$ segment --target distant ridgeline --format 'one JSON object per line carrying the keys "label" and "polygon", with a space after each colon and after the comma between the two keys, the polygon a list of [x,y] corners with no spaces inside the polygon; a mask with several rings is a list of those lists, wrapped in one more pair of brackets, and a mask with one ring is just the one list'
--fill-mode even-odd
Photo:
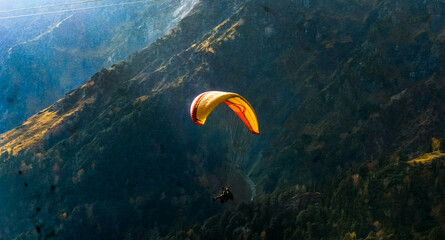
{"label": "distant ridgeline", "polygon": [[197,0],[188,0],[178,1],[172,0],[137,2],[138,4],[118,5],[124,3],[109,0],[67,2],[56,4],[52,1],[39,1],[40,7],[29,7],[33,3],[28,1],[20,5],[11,3],[14,9],[4,9],[0,6],[0,133],[11,129],[39,111],[49,106],[62,97],[70,90],[83,84],[96,72],[103,67],[107,67],[125,58],[130,54],[148,45],[175,27],[179,20],[189,12]]}
{"label": "distant ridgeline", "polygon": [[[444,1],[378,0],[304,0],[200,0],[172,31],[124,60],[99,71],[83,85],[69,92],[54,104],[32,116],[15,129],[0,135],[0,207],[0,236],[7,239],[69,239],[73,236],[82,239],[444,239],[445,210],[445,169],[443,150],[445,131],[445,5]],[[219,106],[213,110],[203,126],[196,125],[190,117],[190,108],[195,96],[207,91],[235,92],[248,99],[257,116],[260,134],[252,134],[227,106]],[[222,204],[210,200],[224,186],[229,186],[235,200]],[[142,24],[149,24],[150,19],[141,17],[138,22],[131,21],[124,25],[133,30]]]}

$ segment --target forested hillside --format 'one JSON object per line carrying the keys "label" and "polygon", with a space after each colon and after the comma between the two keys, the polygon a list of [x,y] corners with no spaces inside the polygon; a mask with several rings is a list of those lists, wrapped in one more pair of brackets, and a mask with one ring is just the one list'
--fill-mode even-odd
{"label": "forested hillside", "polygon": [[[6,226],[0,233],[8,238],[26,238],[33,237],[65,239],[75,236],[79,239],[310,239],[439,239],[443,236],[444,164],[440,144],[445,136],[444,63],[445,3],[440,1],[346,0],[297,1],[239,0],[200,0],[171,32],[126,59],[96,73],[83,85],[67,93],[65,97],[31,117],[18,127],[0,136],[0,173],[1,195],[0,224]],[[249,101],[257,114],[261,134],[253,135],[228,107],[216,107],[203,126],[196,126],[190,118],[190,104],[197,95],[210,90],[238,92]],[[230,186],[236,200],[223,205],[210,200],[222,186]]]}

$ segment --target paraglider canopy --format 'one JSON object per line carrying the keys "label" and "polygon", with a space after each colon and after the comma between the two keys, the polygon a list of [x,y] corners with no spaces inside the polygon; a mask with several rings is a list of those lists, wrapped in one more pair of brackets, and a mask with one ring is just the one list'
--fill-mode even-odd
{"label": "paraglider canopy", "polygon": [[194,100],[191,105],[190,111],[191,117],[195,124],[204,125],[205,122],[208,116],[217,106],[223,102],[229,106],[239,117],[249,129],[253,134],[259,134],[259,127],[256,115],[254,110],[248,101],[243,97],[236,93],[229,92],[215,91],[210,91],[199,94]]}

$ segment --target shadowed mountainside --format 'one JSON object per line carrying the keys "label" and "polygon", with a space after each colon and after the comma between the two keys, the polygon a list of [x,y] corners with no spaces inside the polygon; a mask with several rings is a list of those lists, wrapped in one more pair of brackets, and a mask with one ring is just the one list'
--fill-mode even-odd
{"label": "shadowed mountainside", "polygon": [[[6,227],[1,234],[8,237],[35,235],[61,238],[77,235],[79,239],[94,238],[138,239],[159,237],[173,230],[183,229],[212,215],[223,208],[208,200],[224,183],[230,185],[238,201],[227,208],[235,209],[239,202],[248,201],[250,192],[246,176],[255,183],[259,201],[249,207],[261,204],[261,198],[296,185],[331,186],[326,195],[334,194],[338,187],[327,184],[334,176],[362,162],[380,161],[378,170],[384,175],[384,169],[429,151],[431,138],[444,136],[444,58],[445,6],[441,2],[383,1],[221,1],[201,0],[171,33],[126,59],[94,75],[85,85],[70,92],[55,104],[33,116],[20,126],[1,135],[1,185],[9,188],[1,190],[2,222]],[[250,101],[258,115],[261,135],[254,137],[226,108],[217,109],[202,128],[193,124],[189,116],[189,105],[196,95],[207,90],[221,90],[237,92]],[[372,230],[370,225],[337,231],[328,228],[325,233],[342,238],[345,232],[360,231],[360,237]],[[301,232],[281,236],[303,236],[315,234],[318,230],[301,228]],[[352,194],[346,203],[363,201]],[[311,193],[300,192],[323,202]],[[406,170],[417,179],[416,171]]]}
{"label": "shadowed mountainside", "polygon": [[368,240],[401,239],[424,239],[437,240],[445,238],[445,210],[444,206],[445,188],[445,159],[441,157],[426,165],[421,164],[412,166],[404,162],[381,165],[375,162],[368,162],[352,169],[334,178],[332,182],[321,188],[314,187],[309,185],[301,185],[274,193],[251,203],[242,204],[235,209],[229,209],[194,226],[175,233],[170,234],[162,239],[168,240],[183,239],[235,239],[336,239],[351,240],[364,239]]}

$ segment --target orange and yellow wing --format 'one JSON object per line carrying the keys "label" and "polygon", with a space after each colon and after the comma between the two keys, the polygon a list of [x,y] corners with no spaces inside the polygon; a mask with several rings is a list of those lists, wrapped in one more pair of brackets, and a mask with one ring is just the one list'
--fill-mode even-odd
{"label": "orange and yellow wing", "polygon": [[253,134],[259,134],[259,127],[257,118],[254,110],[248,101],[243,97],[238,94],[230,92],[214,91],[209,91],[201,94],[196,97],[192,103],[190,111],[192,120],[197,124],[204,125],[205,122],[210,113],[220,104],[224,102],[226,104],[234,111],[249,129]]}

